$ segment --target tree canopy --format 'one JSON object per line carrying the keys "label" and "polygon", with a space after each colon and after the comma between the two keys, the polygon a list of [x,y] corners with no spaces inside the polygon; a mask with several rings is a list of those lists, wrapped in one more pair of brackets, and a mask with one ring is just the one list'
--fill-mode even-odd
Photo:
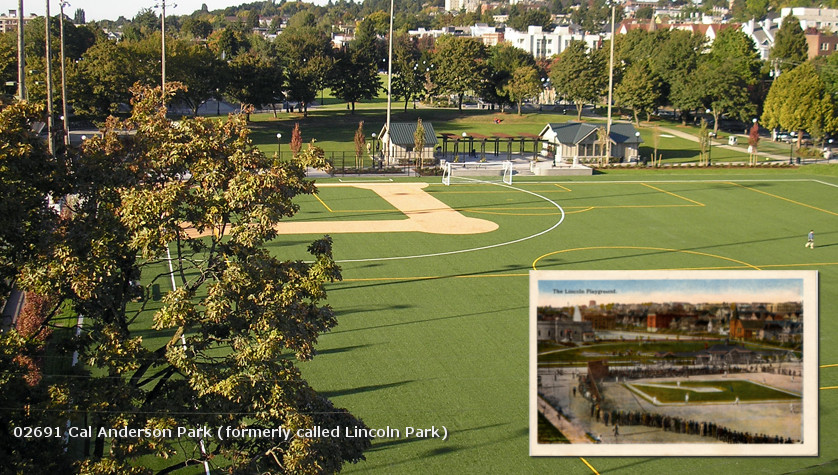
{"label": "tree canopy", "polygon": [[[312,262],[290,261],[271,254],[264,245],[276,235],[275,224],[296,212],[294,196],[314,193],[314,184],[304,178],[306,166],[326,166],[322,150],[312,145],[291,161],[281,163],[265,156],[251,142],[245,120],[236,115],[223,122],[200,118],[171,121],[159,103],[160,89],[134,88],[132,116],[126,120],[108,119],[102,135],[89,139],[67,172],[71,211],[58,226],[41,227],[38,234],[46,243],[19,270],[20,285],[40,294],[54,296],[85,317],[82,334],[58,351],[77,351],[83,364],[65,376],[56,374],[28,390],[15,381],[0,381],[1,387],[37,396],[36,414],[52,414],[61,421],[106,428],[242,427],[256,428],[364,427],[362,422],[315,391],[304,381],[295,362],[312,359],[318,336],[337,324],[331,308],[323,303],[326,283],[341,279],[327,236],[309,245]],[[92,447],[74,469],[85,472],[134,472],[137,459],[150,455],[170,459],[174,469],[211,460],[222,461],[233,472],[338,472],[344,463],[359,461],[370,442],[368,438],[232,438],[202,441],[165,437],[121,438],[96,434],[89,440]],[[24,135],[29,126],[0,121],[1,133]],[[173,289],[154,305],[153,285],[168,286]],[[27,342],[11,331],[16,340],[3,348],[23,348]],[[61,441],[49,440],[59,453],[55,460],[60,462]],[[14,407],[21,407],[33,398],[19,397]],[[0,160],[11,151],[0,149]],[[3,445],[3,452],[20,449]],[[172,83],[172,94],[180,85]]]}

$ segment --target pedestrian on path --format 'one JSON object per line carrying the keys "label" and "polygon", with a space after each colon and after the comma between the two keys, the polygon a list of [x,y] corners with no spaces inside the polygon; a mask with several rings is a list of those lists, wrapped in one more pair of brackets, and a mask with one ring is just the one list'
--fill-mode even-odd
{"label": "pedestrian on path", "polygon": [[809,248],[814,249],[814,231],[810,230],[807,237],[807,242],[805,246]]}

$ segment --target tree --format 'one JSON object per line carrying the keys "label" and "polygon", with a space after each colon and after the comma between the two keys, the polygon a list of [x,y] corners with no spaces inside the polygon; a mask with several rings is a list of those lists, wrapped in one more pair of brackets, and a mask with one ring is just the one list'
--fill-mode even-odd
{"label": "tree", "polygon": [[648,61],[642,61],[633,64],[629,67],[619,83],[614,90],[614,99],[616,104],[630,108],[633,113],[635,125],[639,127],[639,113],[645,113],[648,121],[650,116],[663,104],[663,82],[659,76],[653,72]]}
{"label": "tree", "polygon": [[441,92],[457,96],[458,110],[462,111],[462,104],[466,92],[479,90],[482,84],[486,79],[486,51],[482,42],[475,38],[457,37],[450,35],[444,35],[437,40],[433,58],[436,68],[431,71],[431,79]]}
{"label": "tree", "polygon": [[751,102],[748,89],[749,85],[746,78],[739,74],[737,60],[731,56],[718,65],[708,61],[702,63],[694,76],[692,86],[701,99],[702,106],[710,109],[714,119],[714,133],[718,134],[719,126],[719,121],[722,115],[726,115],[737,118],[744,122],[749,121],[756,113],[756,106]]}
{"label": "tree", "polygon": [[698,136],[699,149],[700,153],[699,158],[699,165],[709,165],[709,155],[708,153],[712,144],[707,122],[703,117],[700,122],[700,126]]}
{"label": "tree", "polygon": [[[24,268],[21,282],[34,291],[52,293],[85,314],[85,333],[73,343],[90,367],[78,368],[72,377],[58,378],[49,391],[55,411],[83,412],[94,427],[171,429],[177,427],[285,428],[294,432],[302,428],[364,427],[363,423],[310,388],[294,362],[312,359],[318,335],[337,324],[332,310],[324,303],[324,283],[341,279],[328,236],[308,246],[314,262],[286,261],[270,254],[265,244],[276,235],[275,224],[296,212],[294,196],[316,192],[313,183],[305,179],[306,166],[325,166],[323,150],[312,146],[292,161],[280,163],[265,156],[251,141],[244,117],[232,115],[226,122],[198,118],[171,122],[159,103],[160,91],[137,87],[130,120],[108,119],[104,135],[89,139],[73,167],[74,190],[80,198],[71,217],[49,237],[52,245]],[[359,461],[370,444],[369,438],[203,438],[202,443],[175,437],[118,438],[95,434],[92,453],[77,466],[78,472],[132,472],[141,457],[170,458],[171,466],[161,468],[163,473],[213,458],[231,472],[337,472],[345,462]],[[156,311],[146,310],[152,293],[131,283],[138,279],[144,282],[175,282],[175,289],[166,294]],[[116,132],[130,128],[137,132],[129,136]],[[162,342],[146,348],[146,341]]]}
{"label": "tree", "polygon": [[181,31],[195,38],[207,39],[212,34],[213,30],[212,24],[205,19],[189,17],[182,23]]}
{"label": "tree", "polygon": [[546,31],[551,31],[553,23],[552,15],[544,10],[527,8],[525,9],[513,7],[509,15],[507,26],[519,31],[527,31],[529,25],[540,26]]}
{"label": "tree", "polygon": [[76,25],[82,25],[86,23],[85,18],[85,10],[83,9],[76,9],[74,13],[74,17],[73,22]]}
{"label": "tree", "polygon": [[421,54],[415,39],[406,34],[400,34],[394,37],[392,95],[397,98],[403,98],[405,112],[411,99],[415,98],[424,91],[424,83],[427,66],[420,63],[421,59]]}
{"label": "tree", "polygon": [[766,128],[772,129],[777,127],[790,131],[798,131],[798,147],[800,147],[803,132],[807,131],[814,136],[822,136],[822,134],[838,130],[838,121],[834,102],[830,94],[826,93],[825,87],[811,62],[807,61],[796,68],[782,74],[774,80],[765,102],[762,116],[760,120]]}
{"label": "tree", "polygon": [[[168,57],[167,62],[167,80],[181,82],[186,87],[177,94],[176,98],[188,104],[192,111],[193,116],[197,115],[199,108],[210,99],[217,96],[217,91],[226,84],[230,73],[227,63],[219,60],[213,52],[204,45],[178,39],[173,39],[167,42]],[[281,79],[278,66],[267,62],[263,67],[269,71],[259,70],[253,72],[266,77],[254,78],[245,78],[252,83],[254,79],[268,81],[279,81],[281,86]],[[235,68],[240,64],[234,60],[231,64]],[[273,98],[275,94],[268,93],[268,97]],[[266,87],[274,93],[274,87]],[[236,71],[241,75],[243,71]]]}
{"label": "tree", "polygon": [[776,35],[774,45],[770,52],[770,59],[775,69],[781,72],[785,72],[793,69],[807,60],[808,56],[808,45],[805,35],[798,19],[793,14],[785,17]]}
{"label": "tree", "polygon": [[533,66],[522,66],[514,71],[511,79],[504,88],[509,96],[517,105],[518,116],[522,114],[522,104],[525,99],[536,97],[541,90],[541,80],[538,71]]}
{"label": "tree", "polygon": [[363,155],[365,148],[365,134],[363,128],[364,121],[360,121],[357,129],[354,136],[355,154],[355,166],[356,170],[360,171],[363,167]]}
{"label": "tree", "polygon": [[582,41],[571,41],[567,48],[554,60],[550,67],[550,79],[558,95],[576,104],[577,110],[577,119],[581,120],[582,109],[584,104],[595,103],[602,95],[607,85],[607,76],[604,65],[597,55],[588,53],[586,44]]}
{"label": "tree", "polygon": [[[230,73],[230,79],[226,91],[228,95],[239,101],[245,106],[249,104],[260,106],[264,104],[274,104],[278,98],[282,97],[281,89],[283,84],[281,70],[278,64],[254,52],[248,52],[239,55],[229,63]],[[245,115],[249,119],[249,112]],[[247,110],[244,106],[243,113]]]}
{"label": "tree", "polygon": [[423,155],[425,143],[425,129],[422,123],[422,119],[418,117],[416,129],[414,133],[414,151],[418,154],[417,165],[419,169],[423,168]]}
{"label": "tree", "polygon": [[351,110],[353,114],[356,102],[363,99],[371,99],[376,96],[381,89],[381,84],[378,75],[375,45],[377,41],[373,28],[373,23],[369,21],[362,21],[356,33],[356,38],[349,44],[349,51],[338,53],[333,69],[331,82],[335,95],[351,105]]}
{"label": "tree", "polygon": [[484,82],[480,92],[482,98],[487,102],[498,104],[503,112],[505,106],[517,102],[509,96],[506,86],[512,78],[515,71],[524,66],[535,67],[536,63],[532,55],[508,43],[500,43],[489,48],[487,61],[489,80]]}
{"label": "tree", "polygon": [[749,132],[748,148],[749,152],[749,164],[756,165],[758,160],[758,144],[760,140],[759,133],[759,126],[757,121],[755,120]]}
{"label": "tree", "polygon": [[300,102],[303,109],[304,116],[307,116],[308,104],[316,99],[316,94],[324,85],[332,66],[332,50],[330,37],[321,29],[317,26],[314,15],[308,11],[295,14],[289,21],[287,28],[277,37],[278,48],[284,69],[287,73],[287,89],[289,98]]}
{"label": "tree", "polygon": [[302,148],[302,139],[301,130],[298,122],[296,122],[294,127],[292,130],[292,135],[290,143],[290,148],[292,152],[292,156],[297,156]]}
{"label": "tree", "polygon": [[33,122],[43,120],[43,107],[24,102],[11,105],[0,110],[0,192],[0,296],[7,295],[10,286],[22,265],[38,253],[44,242],[43,235],[58,224],[56,213],[47,204],[47,196],[61,197],[66,189],[62,172],[66,165],[49,154],[45,142],[30,128]]}

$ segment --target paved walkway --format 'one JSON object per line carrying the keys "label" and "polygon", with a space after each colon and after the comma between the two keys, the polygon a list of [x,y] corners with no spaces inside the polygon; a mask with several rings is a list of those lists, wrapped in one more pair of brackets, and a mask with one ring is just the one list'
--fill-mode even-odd
{"label": "paved walkway", "polygon": [[[747,153],[747,144],[748,136],[741,134],[731,134],[740,138],[741,145],[731,145],[720,143],[716,143],[711,138],[712,148],[721,148],[736,151],[742,153]],[[670,127],[660,127],[659,129],[661,132],[698,143],[698,137],[689,133]],[[786,154],[767,153],[759,152],[759,157],[776,161],[780,161],[787,162],[789,158]],[[827,160],[819,160],[817,161],[827,163]],[[807,160],[808,164],[813,161]]]}

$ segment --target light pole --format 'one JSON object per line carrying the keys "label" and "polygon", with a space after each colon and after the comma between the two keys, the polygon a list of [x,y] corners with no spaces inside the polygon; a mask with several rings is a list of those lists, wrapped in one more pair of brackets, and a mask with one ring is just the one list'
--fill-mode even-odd
{"label": "light pole", "polygon": [[162,12],[161,19],[161,73],[162,97],[163,103],[165,103],[166,95],[166,44],[165,37],[166,39],[165,27],[166,7],[169,6],[176,8],[176,4],[168,2],[165,0],[160,0],[153,8],[161,8]]}
{"label": "light pole", "polygon": [[637,146],[637,158],[638,164],[640,161],[640,155],[639,151],[640,143],[640,132],[636,130],[635,134]]}
{"label": "light pole", "polygon": [[611,135],[610,137],[612,122],[612,106],[613,84],[614,55],[615,29],[615,3],[611,1],[611,30],[610,47],[609,70],[608,100],[607,107],[606,145],[606,161],[610,163],[611,147]]}
{"label": "light pole", "polygon": [[18,100],[21,101],[27,100],[27,97],[25,83],[25,63],[24,40],[24,20],[23,16],[24,2],[23,0],[19,0],[17,16],[18,22],[17,26],[18,30],[18,94]]}
{"label": "light pole", "polygon": [[377,152],[377,144],[376,139],[377,135],[374,131],[371,135],[372,136],[373,148],[373,155],[375,156]]}
{"label": "light pole", "polygon": [[[48,145],[50,155],[55,156],[54,126],[53,109],[51,55],[51,43],[50,20],[49,0],[46,0],[45,15],[45,32],[46,66],[46,89],[47,111],[47,123]],[[24,20],[20,18],[21,23]]]}
{"label": "light pole", "polygon": [[[708,146],[708,158],[707,163],[708,167],[711,163],[712,151],[712,145],[713,133],[709,132],[708,133],[708,138],[707,136]],[[711,109],[706,109],[706,113],[709,114],[711,113]],[[714,130],[717,125],[714,120]]]}
{"label": "light pole", "polygon": [[61,80],[62,108],[62,122],[65,148],[69,146],[69,118],[67,106],[66,73],[65,75],[65,48],[64,25],[64,7],[71,5],[66,1],[60,1],[60,15],[59,19],[60,25],[60,38]]}
{"label": "light pole", "polygon": [[281,133],[277,133],[276,136],[278,144],[278,157],[281,161],[281,139],[282,135]]}

